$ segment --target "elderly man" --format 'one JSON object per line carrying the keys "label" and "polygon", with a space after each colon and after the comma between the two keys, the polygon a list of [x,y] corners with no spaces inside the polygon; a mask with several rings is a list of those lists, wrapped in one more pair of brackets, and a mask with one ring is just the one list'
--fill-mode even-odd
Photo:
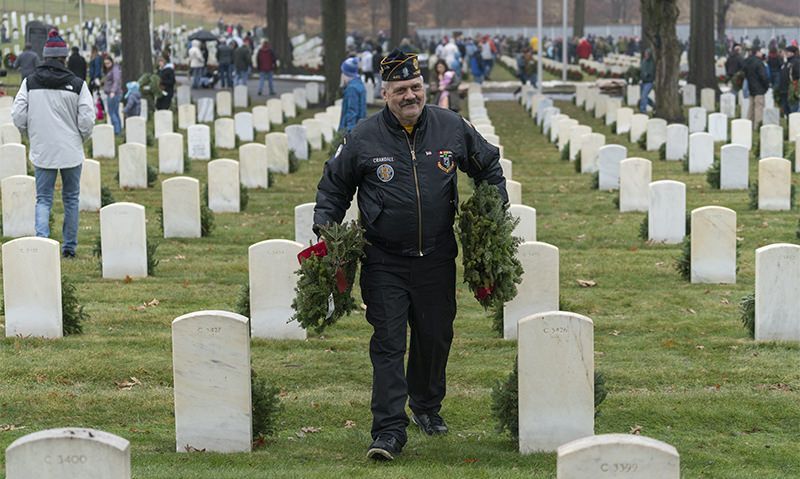
{"label": "elderly man", "polygon": [[[407,442],[406,428],[410,422],[404,408],[408,399],[413,422],[427,435],[445,434],[449,429],[440,413],[446,388],[445,373],[452,337],[456,310],[455,287],[455,260],[457,248],[452,226],[458,200],[456,166],[477,182],[485,181],[497,186],[502,196],[507,198],[498,149],[487,143],[474,127],[452,111],[425,104],[425,89],[416,55],[395,50],[381,62],[382,93],[386,106],[382,111],[359,123],[345,138],[335,155],[327,162],[318,187],[314,219],[315,226],[341,222],[357,188],[360,219],[368,242],[361,270],[361,293],[367,308],[366,318],[374,330],[370,343],[370,355],[373,367],[372,412],[372,443],[366,455],[377,460],[392,460]],[[404,368],[407,325],[411,327],[408,366]]]}
{"label": "elderly man", "polygon": [[22,83],[13,104],[12,111],[13,122],[30,140],[30,160],[35,167],[36,190],[35,225],[36,236],[50,237],[49,218],[52,205],[56,176],[60,171],[62,182],[62,196],[64,211],[62,253],[67,259],[75,256],[77,244],[80,179],[84,156],[83,143],[91,136],[95,115],[92,97],[84,80],[77,77],[67,69],[65,63],[70,49],[54,29],[50,33],[43,50],[44,61]]}

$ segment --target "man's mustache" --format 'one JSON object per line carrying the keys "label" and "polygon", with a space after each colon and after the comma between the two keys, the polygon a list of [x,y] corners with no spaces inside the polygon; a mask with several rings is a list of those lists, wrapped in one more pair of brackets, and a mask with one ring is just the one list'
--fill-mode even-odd
{"label": "man's mustache", "polygon": [[413,100],[405,101],[401,102],[400,106],[403,107],[411,105],[419,104],[419,101],[415,99]]}

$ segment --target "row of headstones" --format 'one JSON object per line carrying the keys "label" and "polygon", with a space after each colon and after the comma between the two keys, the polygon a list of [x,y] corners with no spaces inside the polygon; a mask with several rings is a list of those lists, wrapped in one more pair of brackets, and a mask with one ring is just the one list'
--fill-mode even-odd
{"label": "row of headstones", "polygon": [[[248,87],[244,85],[234,86],[232,96],[230,91],[224,90],[216,93],[217,110],[221,116],[230,116],[232,113],[232,107],[237,108],[247,108],[249,99],[248,92]],[[306,109],[309,104],[316,104],[320,102],[320,83],[311,81],[313,82],[306,82],[303,87],[293,89],[292,93],[281,95],[280,99],[288,108],[290,99],[297,108]],[[176,96],[178,106],[192,103],[192,90],[190,85],[181,85],[176,88]],[[198,102],[204,98],[197,98]]]}

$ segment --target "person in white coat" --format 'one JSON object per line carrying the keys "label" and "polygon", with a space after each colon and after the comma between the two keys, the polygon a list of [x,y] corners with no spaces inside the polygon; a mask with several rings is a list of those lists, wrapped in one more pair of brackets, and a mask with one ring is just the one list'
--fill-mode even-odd
{"label": "person in white coat", "polygon": [[60,171],[62,182],[62,198],[64,209],[62,255],[67,258],[75,257],[79,218],[80,177],[84,159],[83,143],[91,137],[94,124],[95,112],[92,96],[84,80],[78,78],[66,68],[66,59],[69,53],[68,46],[54,29],[50,34],[43,50],[44,61],[22,83],[13,103],[12,118],[16,127],[30,139],[29,159],[34,166],[36,189],[35,226],[36,237],[50,237],[49,223],[50,211],[52,207],[56,176]]}
{"label": "person in white coat", "polygon": [[192,79],[192,88],[196,89],[201,87],[201,80],[204,74],[205,60],[201,48],[200,49],[201,43],[199,40],[192,40],[190,49],[188,51],[190,71]]}

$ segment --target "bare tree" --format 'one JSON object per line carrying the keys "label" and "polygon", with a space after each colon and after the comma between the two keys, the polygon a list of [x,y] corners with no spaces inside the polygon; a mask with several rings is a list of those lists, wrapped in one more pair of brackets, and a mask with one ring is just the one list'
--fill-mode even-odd
{"label": "bare tree", "polygon": [[716,26],[717,34],[717,38],[719,42],[725,42],[726,38],[726,19],[728,11],[736,0],[717,0],[717,21]]}
{"label": "bare tree", "polygon": [[149,29],[149,0],[120,0],[121,41],[123,57],[122,70],[123,83],[137,80],[145,73],[151,73],[153,69],[153,63],[151,43],[151,35]]}
{"label": "bare tree", "polygon": [[340,78],[340,66],[345,57],[346,23],[346,0],[321,0],[321,8],[324,54],[323,70],[325,77],[325,101],[330,106],[339,94]]}
{"label": "bare tree", "polygon": [[707,88],[718,90],[718,82],[715,76],[714,17],[708,13],[708,2],[704,0],[691,0],[690,23],[689,67],[688,82],[696,85],[698,89]]}
{"label": "bare tree", "polygon": [[268,35],[274,51],[284,68],[290,68],[292,64],[292,51],[289,37],[288,22],[289,15],[288,0],[267,0],[267,17]]}
{"label": "bare tree", "polygon": [[678,88],[680,48],[676,30],[676,23],[680,12],[677,4],[678,0],[641,0],[642,17],[646,17],[647,30],[643,32],[652,46],[656,69],[656,77],[654,87],[656,95],[656,101],[655,116],[671,122],[683,122],[683,113],[678,93]]}
{"label": "bare tree", "polygon": [[390,49],[398,47],[402,39],[408,37],[408,0],[390,0],[391,16],[391,42]]}
{"label": "bare tree", "polygon": [[585,22],[585,18],[586,0],[575,0],[573,14],[573,35],[579,38],[584,36]]}

